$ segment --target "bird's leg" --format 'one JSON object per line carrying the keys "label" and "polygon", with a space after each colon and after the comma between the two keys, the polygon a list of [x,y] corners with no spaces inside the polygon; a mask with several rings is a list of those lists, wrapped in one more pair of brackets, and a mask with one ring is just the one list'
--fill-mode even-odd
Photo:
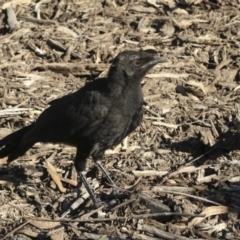
{"label": "bird's leg", "polygon": [[82,145],[77,147],[77,152],[74,164],[75,164],[75,168],[76,168],[83,183],[93,202],[95,207],[97,208],[101,205],[100,204],[97,200],[92,188],[89,184],[86,178],[86,173],[85,168],[86,170],[86,164],[87,160],[89,153],[88,155],[87,147],[86,147]]}
{"label": "bird's leg", "polygon": [[100,160],[97,160],[96,163],[107,179],[110,184],[115,187],[117,187],[117,186],[110,176],[109,174],[102,164]]}
{"label": "bird's leg", "polygon": [[119,194],[119,190],[118,190],[117,186],[110,176],[106,169],[103,165],[99,159],[102,159],[104,155],[104,152],[100,152],[98,155],[92,156],[94,161],[99,168],[105,176],[106,177],[108,182],[112,185],[113,189],[112,191],[113,195],[117,195]]}
{"label": "bird's leg", "polygon": [[79,175],[81,179],[81,180],[83,183],[91,198],[93,202],[95,207],[97,208],[101,205],[100,204],[96,198],[95,194],[94,194],[93,190],[89,184],[86,178],[86,173],[85,171],[81,171],[80,173],[79,171]]}
{"label": "bird's leg", "polygon": [[105,176],[110,184],[116,189],[117,186],[110,176],[109,174],[105,168],[102,164],[100,160],[101,159],[103,159],[104,155],[104,151],[100,152],[97,153],[99,154],[93,155],[92,156],[92,157],[94,161],[99,168]]}

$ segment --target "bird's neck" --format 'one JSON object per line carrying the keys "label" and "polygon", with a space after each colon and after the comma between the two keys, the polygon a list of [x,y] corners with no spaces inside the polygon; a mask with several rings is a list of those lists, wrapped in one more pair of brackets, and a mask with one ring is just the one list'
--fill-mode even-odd
{"label": "bird's neck", "polygon": [[135,81],[127,79],[126,76],[122,76],[118,74],[119,75],[112,76],[108,78],[108,87],[109,93],[111,96],[118,97],[133,93],[141,93],[141,81]]}

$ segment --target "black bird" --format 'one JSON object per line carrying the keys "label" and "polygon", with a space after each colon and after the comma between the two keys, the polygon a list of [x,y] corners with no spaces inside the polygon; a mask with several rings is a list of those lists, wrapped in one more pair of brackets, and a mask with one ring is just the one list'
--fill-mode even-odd
{"label": "black bird", "polygon": [[98,203],[92,190],[86,180],[85,175],[86,160],[90,155],[103,172],[111,184],[115,185],[103,166],[100,161],[103,157],[105,150],[117,145],[139,125],[143,116],[143,96],[141,88],[141,81],[146,74],[152,67],[158,63],[167,62],[167,59],[163,57],[158,57],[142,51],[123,51],[113,61],[109,70],[107,78],[98,79],[88,83],[76,92],[50,102],[50,107],[43,111],[35,122],[7,136],[0,141],[0,158],[8,156],[8,163],[22,155],[37,142],[41,142],[62,143],[75,146],[77,150],[75,161],[75,166],[96,207]]}

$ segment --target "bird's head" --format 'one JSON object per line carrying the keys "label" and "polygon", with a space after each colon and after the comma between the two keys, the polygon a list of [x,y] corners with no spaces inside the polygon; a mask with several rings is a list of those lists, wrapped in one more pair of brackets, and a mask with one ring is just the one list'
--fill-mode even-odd
{"label": "bird's head", "polygon": [[118,55],[113,61],[108,74],[109,79],[115,79],[119,81],[123,81],[124,80],[128,82],[126,83],[132,82],[136,82],[136,81],[140,83],[141,80],[152,67],[159,63],[163,63],[169,61],[164,57],[159,57],[143,51],[125,51],[118,54]]}

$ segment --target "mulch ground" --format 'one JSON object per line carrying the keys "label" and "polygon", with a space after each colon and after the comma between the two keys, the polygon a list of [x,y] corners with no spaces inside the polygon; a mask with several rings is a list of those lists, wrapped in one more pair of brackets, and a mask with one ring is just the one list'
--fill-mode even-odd
{"label": "mulch ground", "polygon": [[90,159],[88,163],[88,180],[92,185],[99,200],[110,205],[109,209],[95,209],[85,189],[81,184],[73,165],[76,150],[69,146],[38,143],[22,157],[6,166],[6,159],[0,159],[0,239],[7,239],[141,239],[240,239],[240,135],[238,131],[240,127],[240,72],[240,0],[128,0],[80,0],[60,1],[52,0],[13,0],[0,2],[0,138],[34,121],[44,109],[48,107],[48,102],[79,89],[87,82],[106,75],[112,60],[119,52],[130,49],[137,50],[147,50],[168,58],[170,62],[157,65],[143,80],[142,87],[146,103],[143,122],[122,144],[106,152],[104,164],[120,190],[120,195],[113,197],[111,187]]}

